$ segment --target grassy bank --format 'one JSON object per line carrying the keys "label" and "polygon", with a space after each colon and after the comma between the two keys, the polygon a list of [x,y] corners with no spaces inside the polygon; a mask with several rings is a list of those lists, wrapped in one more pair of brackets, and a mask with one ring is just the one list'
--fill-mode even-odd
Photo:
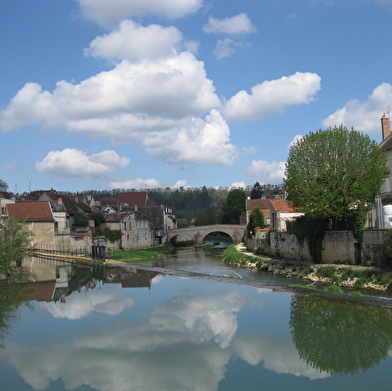
{"label": "grassy bank", "polygon": [[336,264],[325,265],[321,264],[311,264],[281,259],[262,259],[256,256],[252,257],[237,251],[235,243],[226,249],[223,253],[223,261],[230,265],[261,270],[287,277],[299,278],[313,281],[313,283],[332,284],[333,288],[329,287],[327,289],[332,289],[338,292],[339,288],[378,290],[392,292],[392,272],[389,270],[382,270],[369,267],[365,267]]}
{"label": "grassy bank", "polygon": [[222,260],[226,263],[232,265],[240,264],[242,265],[246,265],[247,263],[251,263],[259,260],[255,257],[252,257],[237,251],[236,246],[239,243],[233,243],[224,250],[222,256],[223,256]]}
{"label": "grassy bank", "polygon": [[158,259],[169,253],[173,248],[173,247],[170,243],[166,243],[161,246],[144,249],[133,250],[123,251],[114,251],[107,254],[108,258],[114,260],[120,261],[128,263],[138,263],[146,261],[153,259]]}

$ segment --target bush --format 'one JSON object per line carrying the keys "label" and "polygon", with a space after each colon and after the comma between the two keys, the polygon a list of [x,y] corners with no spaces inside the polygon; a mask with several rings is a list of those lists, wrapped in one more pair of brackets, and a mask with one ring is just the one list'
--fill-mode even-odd
{"label": "bush", "polygon": [[364,296],[361,292],[357,291],[353,291],[349,293],[349,295],[362,297],[363,296]]}
{"label": "bush", "polygon": [[331,285],[329,286],[324,288],[323,291],[327,292],[338,293],[343,293],[342,289],[338,286],[336,285]]}
{"label": "bush", "polygon": [[194,241],[193,240],[189,240],[187,241],[180,241],[175,243],[174,246],[177,247],[189,247],[194,245]]}
{"label": "bush", "polygon": [[299,284],[295,284],[292,286],[297,287],[309,289],[316,290],[316,287],[314,285],[310,284],[305,285]]}
{"label": "bush", "polygon": [[336,270],[334,266],[321,266],[317,271],[317,276],[321,278],[330,278],[334,275]]}
{"label": "bush", "polygon": [[343,273],[341,277],[341,281],[345,281],[351,278],[352,278],[353,274],[353,270],[350,268],[348,269]]}
{"label": "bush", "polygon": [[332,275],[334,276],[331,276],[331,279],[333,283],[339,283],[341,281],[341,277],[336,275]]}
{"label": "bush", "polygon": [[242,254],[238,253],[238,251],[236,249],[235,244],[232,244],[223,251],[223,259],[222,257],[223,262],[231,264],[234,264],[241,258]]}
{"label": "bush", "polygon": [[358,278],[355,282],[354,284],[355,288],[363,288],[365,284],[369,282],[370,281],[366,278],[362,277],[363,278]]}
{"label": "bush", "polygon": [[305,266],[302,270],[302,274],[304,275],[308,275],[312,273],[313,273],[314,270],[313,267],[309,266]]}

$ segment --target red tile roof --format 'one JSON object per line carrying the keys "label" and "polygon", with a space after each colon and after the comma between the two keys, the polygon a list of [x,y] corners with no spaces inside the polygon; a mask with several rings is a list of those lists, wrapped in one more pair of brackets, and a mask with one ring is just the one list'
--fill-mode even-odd
{"label": "red tile roof", "polygon": [[252,210],[254,206],[259,206],[260,209],[269,209],[270,200],[268,199],[247,199],[246,202],[246,210]]}
{"label": "red tile roof", "polygon": [[259,207],[262,211],[264,216],[264,220],[266,220],[271,217],[270,216],[270,208],[269,210],[270,200],[268,199],[247,199],[246,202],[246,211],[250,213],[254,206],[259,206]]}
{"label": "red tile roof", "polygon": [[152,200],[148,199],[148,192],[142,192],[127,192],[119,193],[118,196],[118,201],[121,203],[126,203],[130,206],[132,206],[132,207],[136,205],[140,207],[149,206],[157,206]]}
{"label": "red tile roof", "polygon": [[275,211],[280,212],[296,212],[296,211],[286,199],[277,199],[273,200],[269,200],[270,202],[273,206],[275,210]]}
{"label": "red tile roof", "polygon": [[124,220],[127,217],[133,213],[131,212],[121,212],[119,213],[104,213],[106,223],[107,222],[120,222]]}
{"label": "red tile roof", "polygon": [[22,220],[27,219],[27,221],[39,221],[43,222],[54,221],[54,218],[51,207],[49,202],[26,202],[22,203],[8,204],[7,207],[9,216],[17,220]]}
{"label": "red tile roof", "polygon": [[27,300],[44,301],[50,301],[53,299],[54,291],[56,286],[56,282],[54,281],[52,282],[42,283],[38,283],[32,284],[29,291],[28,292],[27,296]]}

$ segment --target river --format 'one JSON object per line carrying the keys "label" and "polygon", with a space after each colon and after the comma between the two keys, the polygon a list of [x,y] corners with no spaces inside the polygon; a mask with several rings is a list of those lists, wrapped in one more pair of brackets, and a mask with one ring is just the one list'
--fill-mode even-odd
{"label": "river", "polygon": [[130,267],[113,266],[103,269],[91,270],[48,261],[34,260],[29,262],[46,278],[55,274],[58,282],[48,280],[37,284],[34,292],[30,292],[26,304],[20,304],[12,293],[7,295],[2,292],[0,303],[2,346],[0,353],[0,390],[5,391],[45,390],[108,391],[142,390],[155,391],[206,391],[349,390],[392,390],[392,312],[384,308],[308,295],[298,295],[280,289],[262,288],[238,284],[241,279],[268,279],[273,283],[280,284],[280,278],[222,265],[219,252],[188,248],[182,249],[162,260],[149,262],[150,266],[222,276],[232,276],[232,283],[164,274]]}

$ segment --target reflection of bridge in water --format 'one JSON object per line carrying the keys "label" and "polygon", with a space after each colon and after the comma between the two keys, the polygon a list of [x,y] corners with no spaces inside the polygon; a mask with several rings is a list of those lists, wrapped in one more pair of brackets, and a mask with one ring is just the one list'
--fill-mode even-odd
{"label": "reflection of bridge in water", "polygon": [[235,244],[236,243],[240,242],[245,234],[246,230],[246,226],[242,225],[216,224],[218,225],[198,226],[168,230],[168,241],[172,242],[193,241],[195,245],[203,245],[203,239],[208,235],[212,233],[219,232],[229,235]]}

